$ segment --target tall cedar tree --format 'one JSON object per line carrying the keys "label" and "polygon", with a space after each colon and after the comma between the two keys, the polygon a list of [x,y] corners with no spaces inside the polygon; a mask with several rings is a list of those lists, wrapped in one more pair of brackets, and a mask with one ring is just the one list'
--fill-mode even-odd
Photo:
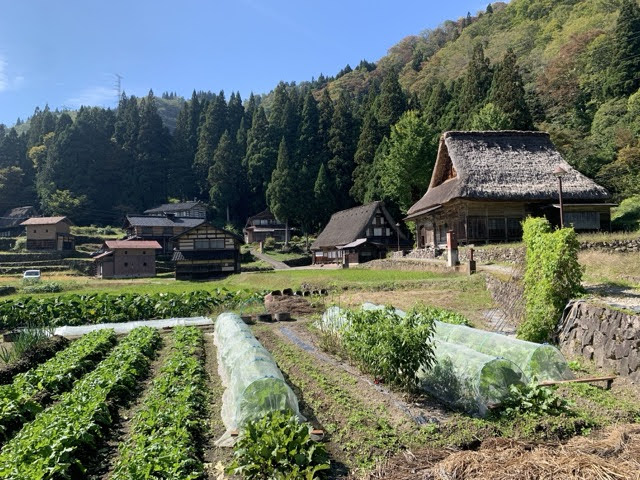
{"label": "tall cedar tree", "polygon": [[227,129],[231,138],[235,138],[236,134],[245,115],[245,111],[239,91],[236,93],[232,93],[227,106],[227,122],[226,120]]}
{"label": "tall cedar tree", "polygon": [[330,132],[329,148],[331,153],[331,158],[328,163],[329,175],[336,189],[337,209],[343,209],[352,205],[349,193],[352,183],[352,174],[354,167],[355,141],[357,134],[355,122],[351,112],[351,103],[345,92],[342,92],[335,107]]}
{"label": "tall cedar tree", "polygon": [[240,187],[240,179],[242,172],[240,162],[237,153],[237,146],[235,142],[231,137],[228,131],[225,131],[219,142],[214,155],[213,163],[209,170],[208,179],[210,187],[209,191],[211,204],[218,218],[225,219],[228,224],[232,217],[238,220],[238,213],[236,208],[240,201],[242,193]]}
{"label": "tall cedar tree", "polygon": [[207,175],[213,161],[213,157],[219,141],[226,128],[227,107],[223,90],[209,104],[204,117],[204,123],[200,125],[198,146],[194,161],[193,168],[200,196],[206,196],[208,191]]}
{"label": "tall cedar tree", "polygon": [[267,187],[271,178],[271,174],[276,165],[277,153],[274,147],[274,142],[271,130],[263,107],[259,106],[257,111],[254,115],[252,125],[247,134],[247,149],[245,159],[243,164],[246,168],[249,187],[252,193],[252,198],[250,204],[251,209],[257,211],[265,208],[265,198]]}
{"label": "tall cedar tree", "polygon": [[296,194],[297,176],[292,164],[289,154],[285,138],[283,137],[279,146],[277,161],[277,165],[271,176],[271,181],[267,189],[266,196],[269,208],[276,218],[286,223],[287,227],[287,231],[285,234],[285,244],[287,244],[289,235],[288,228],[290,220],[295,217],[300,200]]}
{"label": "tall cedar tree", "polygon": [[439,80],[431,90],[426,102],[423,114],[424,121],[429,125],[433,127],[437,130],[442,131],[449,129],[453,125],[443,125],[443,119],[447,110],[447,108],[451,100],[451,96],[444,82],[440,81]]}
{"label": "tall cedar tree", "polygon": [[333,102],[332,101],[327,88],[325,88],[322,93],[320,100],[318,103],[319,117],[319,135],[322,148],[321,155],[322,163],[327,163],[331,157],[331,154],[329,149],[330,133],[334,110]]}
{"label": "tall cedar tree", "polygon": [[492,74],[489,63],[489,59],[485,58],[483,46],[479,42],[473,49],[472,56],[467,68],[461,87],[460,95],[458,101],[459,116],[463,124],[469,122],[472,114],[480,108],[484,104],[492,82]]}
{"label": "tall cedar tree", "polygon": [[516,130],[532,130],[534,126],[531,114],[527,105],[525,98],[524,82],[518,68],[516,55],[510,47],[506,53],[503,61],[496,66],[489,95],[489,102],[492,103],[505,114],[508,120],[508,128]]}
{"label": "tall cedar tree", "polygon": [[192,167],[197,150],[198,142],[198,130],[200,115],[200,103],[195,91],[193,91],[191,100],[185,103],[179,113],[176,124],[176,128],[173,135],[173,140],[172,168],[169,171],[168,179],[169,183],[169,195],[175,197],[182,199],[190,199],[198,193],[195,187],[195,177]]}
{"label": "tall cedar tree", "polygon": [[365,114],[363,126],[360,133],[354,159],[355,168],[352,175],[353,181],[353,185],[350,191],[351,196],[358,202],[363,203],[365,196],[377,147],[383,137],[382,130],[379,126],[375,110],[372,101],[369,101],[369,108]]}
{"label": "tall cedar tree", "polygon": [[326,225],[333,212],[336,210],[336,206],[334,194],[334,189],[328,176],[324,163],[320,166],[313,190],[313,196],[314,200],[312,203],[314,211],[313,214],[313,227],[320,229]]}
{"label": "tall cedar tree", "polygon": [[147,96],[143,98],[140,105],[140,126],[137,144],[138,155],[136,164],[135,173],[138,188],[136,192],[139,200],[138,206],[147,209],[167,199],[167,181],[168,159],[171,147],[171,137],[167,128],[163,125],[162,120],[158,113],[154,96],[151,90]]}
{"label": "tall cedar tree", "polygon": [[384,134],[387,134],[392,125],[396,123],[407,107],[407,99],[400,85],[398,74],[395,69],[391,69],[386,73],[382,84],[380,93],[375,102],[375,107],[378,123]]}
{"label": "tall cedar tree", "polygon": [[613,75],[609,76],[611,84],[609,90],[615,96],[629,95],[637,90],[640,86],[640,8],[636,0],[623,0],[613,37],[614,53],[612,60]]}

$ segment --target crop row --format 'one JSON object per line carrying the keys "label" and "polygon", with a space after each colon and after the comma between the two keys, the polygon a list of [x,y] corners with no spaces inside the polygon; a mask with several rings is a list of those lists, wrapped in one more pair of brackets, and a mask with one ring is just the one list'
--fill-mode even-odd
{"label": "crop row", "polygon": [[115,480],[126,480],[134,478],[157,478],[183,480],[202,478],[203,466],[197,455],[196,440],[201,436],[204,423],[202,419],[205,413],[206,387],[205,372],[201,360],[197,355],[202,348],[203,338],[201,331],[193,327],[177,327],[174,331],[174,344],[171,353],[161,369],[141,407],[132,420],[131,437],[119,446],[120,455],[111,478]]}
{"label": "crop row", "polygon": [[48,396],[57,394],[70,389],[76,379],[95,366],[116,343],[116,338],[113,330],[102,330],[92,332],[72,344],[66,349],[59,352],[52,358],[40,365],[24,373],[17,375],[11,384],[0,387],[0,439],[5,440],[26,421],[30,420],[42,409],[41,404]]}
{"label": "crop row", "polygon": [[161,340],[158,332],[148,327],[139,327],[131,332],[94,370],[76,383],[73,389],[62,396],[59,402],[40,413],[33,422],[26,425],[4,448],[0,454],[0,478],[26,480],[64,478],[82,478],[86,477],[83,460],[95,451],[106,427],[113,423],[109,407],[130,393],[137,381],[149,368],[150,358],[158,348]]}
{"label": "crop row", "polygon": [[180,293],[128,294],[110,294],[104,293],[83,295],[71,294],[52,297],[28,297],[0,302],[0,329],[9,329],[27,325],[57,326],[68,325],[80,325],[101,323],[133,321],[158,318],[181,317],[206,314],[218,306],[236,304],[250,299],[255,295],[244,291],[233,292],[222,289],[211,291],[202,290]]}

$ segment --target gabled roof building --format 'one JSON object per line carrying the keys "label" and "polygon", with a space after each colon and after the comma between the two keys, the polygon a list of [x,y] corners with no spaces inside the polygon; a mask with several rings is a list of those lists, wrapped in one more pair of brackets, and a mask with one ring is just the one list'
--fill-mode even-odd
{"label": "gabled roof building", "polygon": [[22,207],[17,207],[6,211],[0,219],[0,236],[16,236],[23,233],[24,229],[21,223],[32,217],[36,217],[38,213],[34,206],[24,206]]}
{"label": "gabled roof building", "polygon": [[19,224],[25,228],[27,240],[26,246],[28,250],[75,250],[75,238],[70,232],[70,228],[73,224],[66,216],[57,216],[55,217],[32,217]]}
{"label": "gabled roof building", "polygon": [[371,203],[337,212],[333,214],[329,222],[312,245],[310,249],[314,252],[313,263],[333,263],[356,264],[379,258],[383,258],[389,250],[407,247],[409,243],[406,236],[396,227],[396,223],[381,201]]}
{"label": "gabled roof building", "polygon": [[127,231],[128,239],[149,240],[154,240],[160,243],[163,253],[171,253],[173,246],[171,239],[185,231],[201,224],[205,221],[203,218],[177,217],[171,213],[160,216],[134,215],[128,215],[125,220],[124,229]]}
{"label": "gabled roof building", "polygon": [[248,218],[245,226],[243,230],[245,243],[253,243],[262,242],[270,237],[279,242],[285,241],[286,225],[276,219],[269,209],[266,209],[261,212]]}
{"label": "gabled roof building", "polygon": [[206,207],[204,203],[200,201],[195,200],[191,201],[164,204],[144,211],[144,214],[150,216],[164,216],[167,214],[172,214],[176,217],[197,218],[206,219]]}
{"label": "gabled roof building", "polygon": [[449,131],[442,135],[430,185],[424,196],[409,209],[406,220],[415,221],[418,247],[437,247],[446,243],[446,232],[452,230],[460,241],[464,243],[519,240],[522,236],[521,221],[527,216],[546,216],[554,224],[560,224],[558,180],[553,172],[558,166],[567,172],[562,178],[565,225],[573,225],[576,230],[610,229],[610,207],[608,191],[570,166],[562,157],[551,141],[548,133],[515,131]]}
{"label": "gabled roof building", "polygon": [[94,262],[96,266],[96,275],[101,278],[129,278],[152,277],[156,275],[156,267],[155,262],[156,256],[156,252],[162,249],[161,245],[156,241],[140,240],[106,240],[101,248],[102,252],[94,257]]}

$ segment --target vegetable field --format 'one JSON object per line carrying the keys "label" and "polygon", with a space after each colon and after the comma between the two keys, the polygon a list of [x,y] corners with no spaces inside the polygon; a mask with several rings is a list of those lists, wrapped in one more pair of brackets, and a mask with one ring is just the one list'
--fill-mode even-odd
{"label": "vegetable field", "polygon": [[[314,327],[314,319],[304,317],[294,322],[255,325],[250,328],[243,324],[228,336],[244,346],[217,350],[216,342],[224,338],[213,328],[179,326],[165,331],[141,326],[125,336],[116,336],[112,330],[98,330],[81,337],[0,388],[0,478],[20,480],[85,478],[90,480],[163,479],[181,480],[289,478],[393,478],[413,458],[406,471],[433,468],[444,473],[447,466],[433,465],[459,453],[471,453],[493,442],[507,441],[517,451],[517,442],[562,445],[573,437],[608,428],[612,424],[632,424],[640,420],[636,391],[621,386],[609,391],[587,385],[566,386],[559,390],[514,388],[505,410],[480,418],[439,401],[416,388],[415,378],[409,374],[417,364],[409,354],[432,359],[432,350],[412,348],[415,334],[421,344],[432,335],[432,325],[411,316],[402,321],[374,312],[366,317],[351,316],[352,332],[339,343]],[[249,394],[234,379],[219,377],[219,371],[247,380],[250,367],[218,370],[218,361],[232,358],[264,364],[272,361],[298,401],[299,418],[275,411],[241,425],[235,447],[220,446],[219,439],[228,438],[224,399],[245,397],[243,401],[277,405],[258,389]],[[617,471],[615,454],[600,461]],[[393,379],[393,369],[401,369],[406,375]],[[311,428],[323,431],[320,437],[311,436]],[[235,388],[231,397],[224,392],[228,385]],[[447,313],[456,324],[465,320]],[[475,478],[471,475],[451,478]]]}

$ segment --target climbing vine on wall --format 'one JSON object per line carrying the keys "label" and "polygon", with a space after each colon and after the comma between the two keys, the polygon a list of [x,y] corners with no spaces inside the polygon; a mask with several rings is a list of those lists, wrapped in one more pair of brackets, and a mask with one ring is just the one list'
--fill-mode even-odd
{"label": "climbing vine on wall", "polygon": [[529,217],[523,223],[523,238],[526,249],[526,263],[524,280],[525,294],[525,320],[518,329],[519,338],[536,342],[544,342],[551,340],[556,325],[567,302],[580,292],[583,268],[578,262],[579,243],[573,227],[554,230],[546,219]]}

